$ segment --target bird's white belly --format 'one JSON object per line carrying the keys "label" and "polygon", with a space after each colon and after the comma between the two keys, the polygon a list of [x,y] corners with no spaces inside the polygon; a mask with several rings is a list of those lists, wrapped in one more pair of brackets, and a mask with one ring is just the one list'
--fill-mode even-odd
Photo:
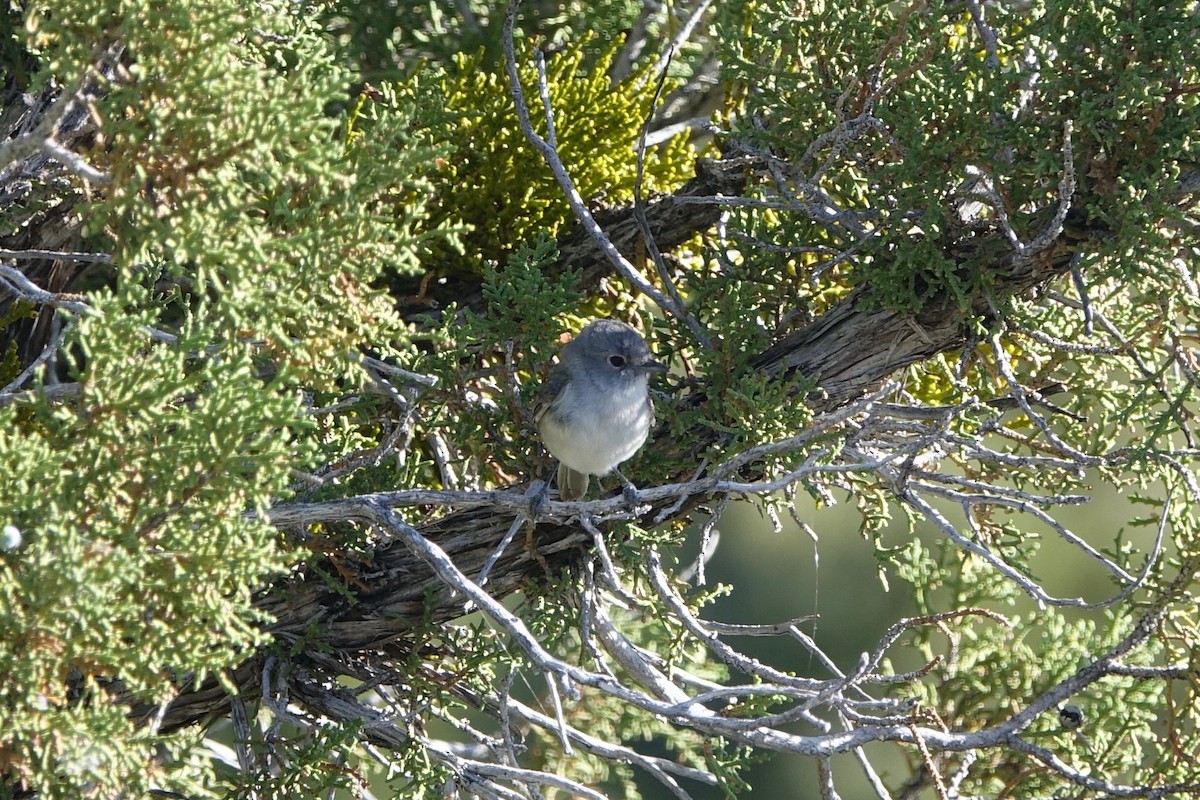
{"label": "bird's white belly", "polygon": [[604,402],[590,405],[574,404],[569,397],[563,398],[566,406],[576,411],[564,425],[552,417],[544,421],[541,432],[544,443],[548,450],[565,464],[576,471],[593,475],[607,474],[622,462],[632,457],[645,441],[649,428],[651,413],[647,403],[644,388],[635,387],[630,391],[619,391],[608,396]]}

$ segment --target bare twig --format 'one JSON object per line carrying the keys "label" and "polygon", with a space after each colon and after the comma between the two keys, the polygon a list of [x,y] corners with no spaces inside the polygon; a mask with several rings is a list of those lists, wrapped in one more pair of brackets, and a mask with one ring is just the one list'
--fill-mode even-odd
{"label": "bare twig", "polygon": [[[526,138],[541,154],[557,180],[576,217],[615,268],[641,293],[653,300],[660,308],[684,322],[698,342],[705,343],[707,339],[695,318],[652,285],[616,248],[601,229],[579,194],[553,144],[534,130],[518,70],[513,34],[516,12],[521,0],[510,0],[505,20],[504,33],[505,62],[510,88],[521,129]],[[548,101],[548,90],[540,87],[546,107],[548,131],[553,132],[553,114]]]}
{"label": "bare twig", "polygon": [[46,345],[41,352],[18,376],[0,390],[0,405],[6,400],[13,397],[15,393],[38,369],[44,363],[58,351],[67,335],[73,329],[73,324],[69,323],[61,326],[55,335]]}
{"label": "bare twig", "polygon": [[1000,63],[997,51],[998,41],[995,31],[987,24],[982,6],[978,0],[966,0],[966,4],[971,15],[973,23],[979,33],[984,45],[985,50],[988,54],[987,61],[988,68],[999,69]]}
{"label": "bare twig", "polygon": [[4,286],[15,296],[38,305],[45,305],[66,310],[80,316],[97,314],[97,312],[78,295],[64,294],[55,294],[41,289],[16,268],[0,262],[0,286]]}
{"label": "bare twig", "polygon": [[0,258],[4,258],[16,260],[55,260],[100,263],[106,264],[111,262],[111,256],[105,254],[81,252],[32,249],[26,250],[12,250],[0,248]]}

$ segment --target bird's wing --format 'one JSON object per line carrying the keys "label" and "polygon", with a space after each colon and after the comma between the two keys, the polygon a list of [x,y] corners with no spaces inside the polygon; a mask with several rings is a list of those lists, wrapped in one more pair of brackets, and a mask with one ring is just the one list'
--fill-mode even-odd
{"label": "bird's wing", "polygon": [[561,395],[567,383],[568,377],[567,370],[560,361],[553,366],[546,381],[539,389],[535,397],[533,407],[533,416],[535,423],[539,423],[546,412],[554,403],[557,398]]}

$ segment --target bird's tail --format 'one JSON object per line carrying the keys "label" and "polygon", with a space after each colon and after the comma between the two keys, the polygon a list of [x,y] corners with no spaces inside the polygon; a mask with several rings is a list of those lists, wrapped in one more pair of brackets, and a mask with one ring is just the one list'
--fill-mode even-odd
{"label": "bird's tail", "polygon": [[557,481],[560,499],[564,501],[573,501],[582,499],[586,494],[589,484],[589,475],[579,472],[560,462],[557,473]]}

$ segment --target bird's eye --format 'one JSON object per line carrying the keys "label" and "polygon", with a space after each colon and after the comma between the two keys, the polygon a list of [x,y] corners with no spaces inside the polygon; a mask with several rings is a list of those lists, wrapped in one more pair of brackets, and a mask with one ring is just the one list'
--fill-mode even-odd
{"label": "bird's eye", "polygon": [[609,356],[608,361],[613,367],[619,369],[625,366],[626,360],[623,356],[616,354]]}

